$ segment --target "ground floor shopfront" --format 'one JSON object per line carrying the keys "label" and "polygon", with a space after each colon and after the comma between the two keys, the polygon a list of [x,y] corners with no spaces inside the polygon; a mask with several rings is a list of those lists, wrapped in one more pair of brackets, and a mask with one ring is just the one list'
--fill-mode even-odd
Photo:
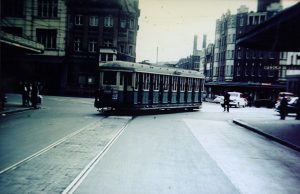
{"label": "ground floor shopfront", "polygon": [[205,84],[205,86],[206,98],[210,100],[214,99],[217,95],[224,95],[225,90],[226,91],[231,91],[240,92],[244,94],[245,98],[250,99],[252,99],[254,104],[258,106],[271,106],[276,100],[279,93],[286,90],[286,86],[285,84],[281,84],[259,83],[254,83],[232,82],[228,83],[224,82],[210,82]]}

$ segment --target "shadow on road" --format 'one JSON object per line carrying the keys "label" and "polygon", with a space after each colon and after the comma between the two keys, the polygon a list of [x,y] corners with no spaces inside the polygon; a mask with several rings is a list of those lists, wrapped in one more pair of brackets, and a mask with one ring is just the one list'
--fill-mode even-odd
{"label": "shadow on road", "polygon": [[171,114],[178,113],[193,112],[197,112],[200,110],[198,109],[193,110],[181,109],[160,109],[156,110],[119,110],[105,110],[102,112],[100,112],[96,115],[111,116],[137,116],[150,115],[154,115]]}

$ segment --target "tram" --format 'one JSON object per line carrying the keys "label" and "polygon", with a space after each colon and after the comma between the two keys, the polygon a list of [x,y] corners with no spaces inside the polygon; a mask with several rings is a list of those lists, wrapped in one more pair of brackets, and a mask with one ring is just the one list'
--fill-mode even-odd
{"label": "tram", "polygon": [[110,61],[112,62],[102,63],[99,66],[100,74],[99,83],[99,87],[96,93],[94,105],[98,110],[103,110],[103,108],[120,109],[144,110],[151,109],[186,109],[191,110],[200,108],[202,103],[202,93],[204,81],[204,75],[197,71],[186,70],[175,68],[136,63],[120,61]]}

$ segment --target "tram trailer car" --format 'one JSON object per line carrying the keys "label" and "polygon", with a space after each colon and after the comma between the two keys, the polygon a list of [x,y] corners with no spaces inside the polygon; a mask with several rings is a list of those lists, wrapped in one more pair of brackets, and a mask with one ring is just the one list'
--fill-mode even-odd
{"label": "tram trailer car", "polygon": [[104,108],[141,110],[154,109],[186,109],[191,110],[201,108],[202,100],[202,92],[204,81],[204,77],[201,73],[196,71],[173,68],[128,62],[120,61],[111,61],[113,62],[101,63],[99,66],[100,71],[99,88],[96,92],[94,106],[99,110]]}

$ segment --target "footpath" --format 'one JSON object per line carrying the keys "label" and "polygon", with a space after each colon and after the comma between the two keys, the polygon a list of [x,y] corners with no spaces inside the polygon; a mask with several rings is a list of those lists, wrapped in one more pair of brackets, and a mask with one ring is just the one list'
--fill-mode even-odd
{"label": "footpath", "polygon": [[7,101],[3,109],[0,109],[0,117],[15,113],[20,112],[21,112],[33,109],[33,107],[27,106],[26,107],[22,106],[22,98],[21,94],[7,94]]}
{"label": "footpath", "polygon": [[256,118],[256,120],[246,119],[234,119],[233,122],[250,130],[266,137],[281,144],[289,147],[295,150],[300,151],[300,120],[278,120],[262,120],[258,122]]}

